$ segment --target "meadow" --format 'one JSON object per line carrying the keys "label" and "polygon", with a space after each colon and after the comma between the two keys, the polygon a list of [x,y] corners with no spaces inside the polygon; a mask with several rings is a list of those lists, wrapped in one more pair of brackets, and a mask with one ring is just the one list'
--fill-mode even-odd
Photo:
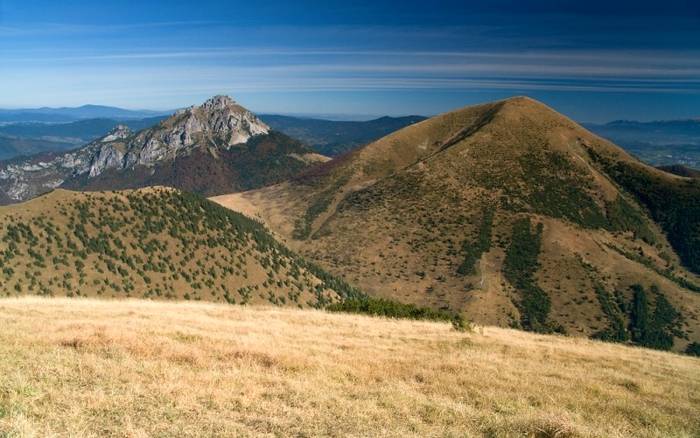
{"label": "meadow", "polygon": [[477,327],[473,332],[459,332],[448,323],[400,320],[287,308],[188,302],[25,297],[0,299],[0,436],[358,436],[391,436],[688,437],[700,435],[700,359],[680,355],[577,338],[535,334],[494,327]]}

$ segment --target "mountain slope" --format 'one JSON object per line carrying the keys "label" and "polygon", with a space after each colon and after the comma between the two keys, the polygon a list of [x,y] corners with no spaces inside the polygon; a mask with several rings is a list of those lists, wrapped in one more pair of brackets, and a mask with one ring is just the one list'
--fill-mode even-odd
{"label": "mountain slope", "polygon": [[233,303],[262,302],[300,306],[320,306],[354,294],[353,289],[329,276],[280,244],[258,223],[196,196],[166,188],[149,188],[134,191],[94,193],[83,193],[58,190],[28,202],[0,208],[0,294],[10,296],[22,293],[45,295],[163,298],[221,301]]}
{"label": "mountain slope", "polygon": [[206,195],[253,188],[278,182],[294,175],[304,168],[326,158],[314,153],[304,145],[282,134],[273,132],[254,115],[226,96],[216,96],[201,105],[182,110],[153,127],[134,133],[127,127],[120,125],[107,135],[81,148],[69,152],[38,155],[9,161],[0,166],[0,189],[15,201],[26,200],[57,187],[76,189],[112,189],[131,188],[159,184],[196,191]]}
{"label": "mountain slope", "polygon": [[319,153],[328,156],[336,156],[347,152],[357,147],[375,140],[406,126],[425,120],[423,116],[383,117],[367,121],[337,121],[274,115],[260,115],[262,119],[273,128],[308,144]]}
{"label": "mountain slope", "polygon": [[[635,189],[602,161],[640,170],[660,185],[695,184],[641,164],[616,146],[603,140],[545,106],[527,98],[515,98],[447,113],[407,127],[282,185],[213,199],[224,205],[260,217],[275,231],[290,239],[291,246],[371,294],[433,307],[459,309],[476,322],[516,326],[535,331],[561,331],[664,348],[684,349],[688,339],[699,340],[700,295],[688,289],[700,290],[698,277],[680,266],[682,261],[693,270],[698,247],[694,232],[699,222],[691,217],[683,226],[688,252],[679,245],[676,219],[661,220]],[[640,323],[638,312],[657,313],[656,319]],[[700,203],[693,189],[684,193]]]}

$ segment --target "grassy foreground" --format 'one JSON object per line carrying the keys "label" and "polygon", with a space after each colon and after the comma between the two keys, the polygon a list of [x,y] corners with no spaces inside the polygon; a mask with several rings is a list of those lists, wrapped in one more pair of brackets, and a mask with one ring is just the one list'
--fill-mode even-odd
{"label": "grassy foreground", "polygon": [[700,359],[580,339],[546,336],[490,327],[471,334],[454,331],[448,323],[391,320],[318,311],[212,304],[26,297],[0,300],[0,436],[209,436],[213,435],[344,436],[636,436],[700,436]]}

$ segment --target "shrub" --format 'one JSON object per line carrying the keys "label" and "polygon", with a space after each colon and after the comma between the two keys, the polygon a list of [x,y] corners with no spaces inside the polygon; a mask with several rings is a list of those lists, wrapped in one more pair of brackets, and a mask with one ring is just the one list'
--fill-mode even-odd
{"label": "shrub", "polygon": [[381,298],[362,297],[360,298],[352,298],[328,305],[326,309],[333,312],[339,312],[365,314],[393,318],[402,318],[419,320],[421,319],[443,321],[451,321],[456,317],[447,312],[398,302]]}
{"label": "shrub", "polygon": [[645,347],[663,350],[670,350],[673,346],[674,334],[678,334],[675,326],[679,323],[680,315],[677,311],[659,291],[655,287],[651,289],[656,292],[655,306],[652,312],[646,291],[641,285],[637,284],[632,286],[633,294],[633,300],[631,316],[631,324],[632,340],[636,343]]}
{"label": "shrub", "polygon": [[700,343],[694,342],[693,342],[689,344],[685,350],[685,354],[696,356],[700,357]]}
{"label": "shrub", "polygon": [[494,208],[487,208],[483,210],[483,215],[478,235],[475,241],[465,240],[462,245],[462,250],[464,258],[456,272],[461,275],[472,275],[476,273],[475,266],[476,262],[480,259],[482,254],[490,249],[491,245],[491,232],[494,214]]}
{"label": "shrub", "polygon": [[504,276],[520,294],[520,301],[516,304],[520,311],[521,317],[521,326],[526,330],[538,332],[551,332],[561,330],[548,322],[548,316],[551,306],[550,298],[536,283],[534,275],[539,265],[537,260],[540,250],[542,232],[543,228],[542,224],[538,224],[533,233],[529,217],[517,220],[513,225],[511,243],[507,249],[503,267]]}

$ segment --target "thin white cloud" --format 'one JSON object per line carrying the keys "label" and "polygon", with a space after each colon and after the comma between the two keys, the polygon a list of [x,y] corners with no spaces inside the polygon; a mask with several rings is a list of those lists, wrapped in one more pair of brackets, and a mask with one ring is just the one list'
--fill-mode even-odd
{"label": "thin white cloud", "polygon": [[125,24],[111,24],[107,23],[95,24],[69,23],[36,22],[32,23],[26,23],[22,25],[0,25],[0,36],[9,37],[44,36],[72,35],[79,34],[100,34],[112,32],[125,31],[143,29],[164,28],[188,26],[203,26],[216,24],[218,22],[208,21],[163,21],[161,22],[137,22]]}
{"label": "thin white cloud", "polygon": [[398,57],[487,59],[491,58],[507,60],[520,59],[536,61],[572,61],[602,63],[627,63],[632,62],[646,65],[650,64],[669,63],[700,65],[700,50],[694,51],[640,50],[642,51],[580,50],[562,51],[558,50],[542,51],[483,51],[399,50],[350,50],[342,48],[312,48],[306,49],[278,47],[199,47],[186,50],[157,50],[136,52],[132,50],[93,54],[79,54],[56,56],[56,50],[24,50],[14,51],[7,49],[3,53],[16,55],[10,60],[17,61],[37,60],[37,55],[43,55],[41,61],[79,61],[136,59],[185,58],[190,57],[194,58],[223,56],[240,57],[257,57],[277,55],[295,57],[307,57],[312,56],[325,57],[348,56],[371,57]]}
{"label": "thin white cloud", "polygon": [[163,70],[188,69],[196,59],[205,63],[198,71],[204,74],[213,69],[230,73],[272,74],[277,73],[306,75],[313,74],[353,74],[382,75],[391,74],[412,75],[489,76],[543,78],[588,78],[670,80],[676,78],[692,79],[700,77],[700,52],[658,53],[649,51],[635,52],[593,51],[581,52],[519,52],[387,51],[268,48],[214,48],[172,51],[42,56],[37,54],[14,56],[6,53],[5,60],[9,69],[36,66],[46,69],[58,69],[60,64],[68,63],[76,70],[107,65],[112,69],[130,69],[140,71],[156,62],[170,62]]}

